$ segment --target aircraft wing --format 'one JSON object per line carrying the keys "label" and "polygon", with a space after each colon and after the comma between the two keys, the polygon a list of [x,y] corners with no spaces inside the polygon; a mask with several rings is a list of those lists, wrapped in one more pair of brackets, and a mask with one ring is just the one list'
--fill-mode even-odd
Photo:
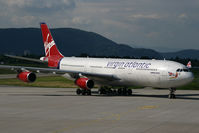
{"label": "aircraft wing", "polygon": [[31,67],[17,66],[1,65],[0,64],[0,69],[9,69],[19,71],[23,71],[27,70],[36,72],[41,73],[46,73],[61,74],[65,74],[67,73],[74,76],[74,77],[77,76],[81,75],[84,76],[92,78],[103,79],[112,81],[115,80],[120,80],[117,76],[110,74],[102,74],[96,73],[82,72],[78,71],[64,70],[49,68],[45,68]]}

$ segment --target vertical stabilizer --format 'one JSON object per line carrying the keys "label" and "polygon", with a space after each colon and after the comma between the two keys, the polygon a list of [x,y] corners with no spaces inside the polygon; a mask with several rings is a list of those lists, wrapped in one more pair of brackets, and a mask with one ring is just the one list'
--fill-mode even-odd
{"label": "vertical stabilizer", "polygon": [[43,40],[45,51],[45,60],[48,60],[48,66],[51,67],[58,67],[59,60],[64,57],[59,51],[57,48],[57,47],[49,30],[47,24],[43,23],[40,24],[42,33]]}

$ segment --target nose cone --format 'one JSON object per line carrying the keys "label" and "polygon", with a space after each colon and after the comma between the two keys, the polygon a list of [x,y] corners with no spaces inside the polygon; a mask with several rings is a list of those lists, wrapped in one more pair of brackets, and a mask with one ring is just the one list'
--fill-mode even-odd
{"label": "nose cone", "polygon": [[191,72],[186,73],[186,76],[184,78],[184,82],[187,84],[193,81],[194,77],[193,73]]}

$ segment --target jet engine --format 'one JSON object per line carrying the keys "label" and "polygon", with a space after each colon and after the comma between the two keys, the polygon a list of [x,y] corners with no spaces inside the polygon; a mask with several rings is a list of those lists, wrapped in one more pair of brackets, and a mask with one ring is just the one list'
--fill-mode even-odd
{"label": "jet engine", "polygon": [[29,82],[27,83],[34,82],[36,79],[36,74],[28,71],[23,71],[25,72],[20,72],[17,76],[17,78],[25,82]]}
{"label": "jet engine", "polygon": [[94,81],[87,78],[77,78],[79,79],[75,80],[75,84],[81,88],[84,89],[92,89],[94,86]]}

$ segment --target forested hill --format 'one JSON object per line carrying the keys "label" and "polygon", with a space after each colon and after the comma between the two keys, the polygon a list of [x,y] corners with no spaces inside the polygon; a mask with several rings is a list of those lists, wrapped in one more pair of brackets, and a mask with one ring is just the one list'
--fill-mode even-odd
{"label": "forested hill", "polygon": [[185,59],[183,58],[195,59],[199,59],[199,50],[191,49],[186,49],[188,50],[183,50],[175,52],[162,53],[162,56],[168,59],[173,58],[180,58]]}
{"label": "forested hill", "polygon": [[[199,59],[199,50],[185,50],[177,52],[167,53],[159,53],[156,51],[151,49],[137,48],[133,48],[128,45],[124,44],[119,44],[96,33],[84,31],[83,30],[68,28],[60,28],[56,29],[50,29],[57,46],[62,54],[66,56],[78,56],[82,54],[86,54],[92,56],[113,56],[126,57],[126,56],[138,58],[142,57],[146,57],[160,59],[166,58],[167,59],[179,57],[180,58],[184,58]],[[0,41],[1,43],[0,54],[6,54],[21,55],[25,54],[44,55],[44,50],[41,32],[40,28],[12,28],[8,29],[0,29]]]}
{"label": "forested hill", "polygon": [[[133,48],[127,45],[123,44],[119,44],[100,35],[92,32],[89,32],[76,29],[66,28],[60,28],[56,29],[51,29],[51,32],[56,43],[60,51],[63,55],[68,56],[78,56],[82,54],[83,53],[85,53],[92,56],[118,56],[122,57],[126,56],[135,57],[137,58],[145,56],[153,58],[161,58],[161,55],[157,52],[153,50],[149,49],[137,48]],[[42,37],[40,29],[36,28],[20,28],[16,29],[12,28],[10,29],[0,29],[0,39],[1,43],[0,54],[4,54],[5,53],[10,54],[21,55],[25,53],[40,55],[44,54],[44,50],[43,46]]]}

